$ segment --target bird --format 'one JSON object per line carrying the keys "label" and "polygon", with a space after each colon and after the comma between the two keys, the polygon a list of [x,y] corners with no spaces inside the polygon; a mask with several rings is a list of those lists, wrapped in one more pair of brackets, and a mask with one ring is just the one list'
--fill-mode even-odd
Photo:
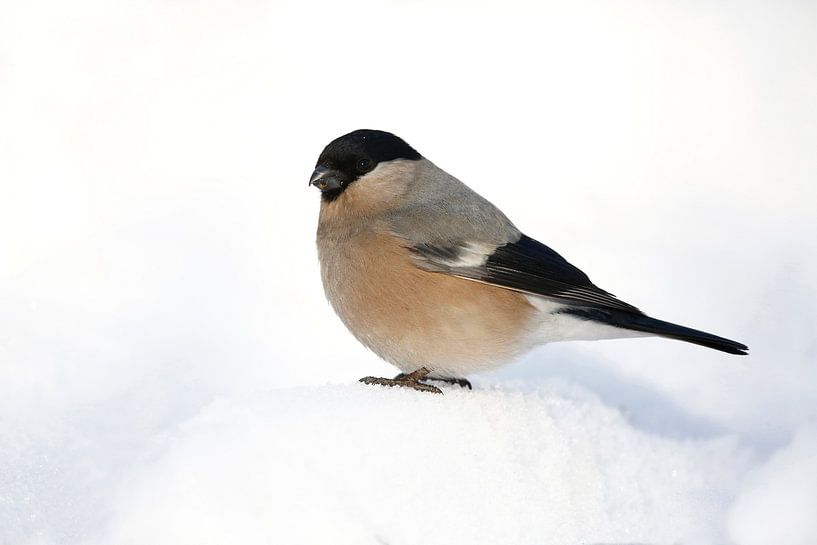
{"label": "bird", "polygon": [[431,162],[398,136],[381,130],[359,129],[332,140],[320,154],[308,184],[321,190],[316,242],[323,288],[329,303],[353,336],[372,351],[401,371],[395,378],[365,377],[359,380],[367,384],[404,387],[439,394],[435,380],[471,389],[467,376],[493,369],[510,362],[539,345],[560,341],[655,336],[684,341],[735,355],[747,355],[746,344],[651,317],[592,283],[587,275],[548,246],[522,233],[499,209],[468,186]]}

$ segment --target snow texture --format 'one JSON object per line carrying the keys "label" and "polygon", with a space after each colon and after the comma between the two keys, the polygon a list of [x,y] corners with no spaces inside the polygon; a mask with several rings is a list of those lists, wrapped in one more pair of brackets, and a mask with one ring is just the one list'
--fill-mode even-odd
{"label": "snow texture", "polygon": [[[805,2],[682,3],[672,2],[375,2],[45,1],[0,4],[0,545],[73,545],[225,543],[812,545],[817,542],[817,156],[817,48],[817,4]],[[340,134],[362,127],[392,130],[499,206],[526,233],[554,247],[602,287],[655,316],[746,342],[752,354],[741,359],[672,341],[640,339],[547,345],[497,372],[474,378],[475,391],[447,388],[443,396],[360,385],[357,377],[397,373],[353,340],[322,297],[314,244],[318,196],[306,183],[321,147]]]}

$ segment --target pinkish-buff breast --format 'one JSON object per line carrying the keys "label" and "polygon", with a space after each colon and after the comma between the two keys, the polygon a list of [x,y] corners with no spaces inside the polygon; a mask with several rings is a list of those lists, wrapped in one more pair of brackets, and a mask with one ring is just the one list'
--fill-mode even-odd
{"label": "pinkish-buff breast", "polygon": [[355,337],[381,357],[407,372],[424,366],[441,375],[460,376],[506,363],[528,348],[526,341],[532,328],[535,311],[523,295],[504,289],[443,274],[424,271],[414,266],[409,252],[396,237],[371,228],[350,229],[346,237],[335,231],[332,236],[317,237],[324,289],[332,306]]}

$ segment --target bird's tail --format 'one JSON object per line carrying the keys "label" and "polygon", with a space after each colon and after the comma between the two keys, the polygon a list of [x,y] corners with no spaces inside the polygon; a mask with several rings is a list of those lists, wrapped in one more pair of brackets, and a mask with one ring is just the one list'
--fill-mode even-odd
{"label": "bird's tail", "polygon": [[746,355],[749,348],[741,343],[701,331],[649,317],[645,315],[615,310],[587,309],[574,308],[567,311],[571,314],[584,318],[605,323],[617,327],[683,341],[695,344],[736,355]]}

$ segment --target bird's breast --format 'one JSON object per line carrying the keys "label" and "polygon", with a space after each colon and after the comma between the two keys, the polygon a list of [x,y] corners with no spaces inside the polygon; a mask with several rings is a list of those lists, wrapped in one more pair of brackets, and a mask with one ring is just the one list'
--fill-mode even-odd
{"label": "bird's breast", "polygon": [[356,338],[380,356],[405,371],[413,371],[423,365],[442,375],[462,375],[483,370],[509,361],[531,347],[527,341],[534,326],[535,311],[525,297],[515,292],[439,273],[424,271],[415,266],[405,241],[376,226],[364,229],[333,229],[331,234],[318,232],[318,247],[323,284],[328,299],[339,316]]}

